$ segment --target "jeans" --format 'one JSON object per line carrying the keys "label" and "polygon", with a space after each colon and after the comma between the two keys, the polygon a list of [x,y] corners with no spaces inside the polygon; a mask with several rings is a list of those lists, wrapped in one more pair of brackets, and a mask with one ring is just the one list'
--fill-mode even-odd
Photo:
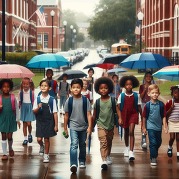
{"label": "jeans", "polygon": [[60,96],[60,109],[61,109],[63,105],[63,109],[64,107],[65,103],[67,99],[67,96]]}
{"label": "jeans", "polygon": [[150,129],[148,129],[149,144],[150,154],[150,159],[155,158],[159,157],[158,156],[158,150],[161,145],[162,141],[161,135],[162,133],[162,131],[157,131]]}
{"label": "jeans", "polygon": [[86,142],[87,134],[86,130],[84,131],[77,131],[70,129],[70,136],[71,140],[70,149],[70,166],[74,164],[77,166],[78,166],[78,144],[79,146],[79,163],[83,162],[85,165],[86,159]]}

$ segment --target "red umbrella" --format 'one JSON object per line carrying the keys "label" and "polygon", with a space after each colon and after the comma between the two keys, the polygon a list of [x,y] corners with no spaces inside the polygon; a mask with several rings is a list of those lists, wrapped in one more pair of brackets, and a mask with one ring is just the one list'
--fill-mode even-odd
{"label": "red umbrella", "polygon": [[114,65],[116,64],[108,63],[104,63],[104,59],[100,60],[96,65],[96,67],[97,67],[105,69],[110,69],[114,68]]}

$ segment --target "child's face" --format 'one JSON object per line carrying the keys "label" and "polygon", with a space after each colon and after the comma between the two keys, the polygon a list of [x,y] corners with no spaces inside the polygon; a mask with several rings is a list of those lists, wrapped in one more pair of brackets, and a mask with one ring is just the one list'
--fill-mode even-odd
{"label": "child's face", "polygon": [[99,93],[101,96],[105,96],[109,94],[109,89],[107,84],[100,84],[99,89]]}
{"label": "child's face", "polygon": [[157,89],[153,89],[148,92],[148,97],[149,95],[152,100],[157,100],[160,94],[159,90]]}
{"label": "child's face", "polygon": [[10,90],[10,86],[9,83],[5,82],[2,86],[1,90],[3,93],[4,94],[9,94]]}
{"label": "child's face", "polygon": [[78,96],[81,95],[82,86],[81,88],[80,84],[73,84],[71,87],[71,92],[72,92],[74,96]]}
{"label": "child's face", "polygon": [[63,81],[66,81],[67,80],[67,76],[63,76]]}
{"label": "child's face", "polygon": [[172,95],[174,99],[178,100],[179,98],[179,89],[175,89],[175,91],[174,89]]}
{"label": "child's face", "polygon": [[53,75],[53,72],[51,71],[47,71],[46,73],[47,79],[51,79]]}
{"label": "child's face", "polygon": [[88,85],[87,81],[83,81],[83,89],[85,89],[86,90],[88,86]]}
{"label": "child's face", "polygon": [[42,92],[43,93],[47,93],[50,89],[49,85],[47,84],[49,83],[43,82],[40,87],[40,88]]}
{"label": "child's face", "polygon": [[133,85],[132,81],[131,80],[127,80],[124,87],[128,93],[129,92],[132,91]]}
{"label": "child's face", "polygon": [[151,74],[146,74],[145,78],[145,82],[150,83],[151,83],[152,79],[153,79]]}
{"label": "child's face", "polygon": [[115,76],[111,79],[115,82],[119,81],[118,80],[118,77],[116,76]]}
{"label": "child's face", "polygon": [[30,81],[28,80],[23,80],[22,83],[23,89],[26,91],[28,91],[30,87]]}
{"label": "child's face", "polygon": [[93,71],[91,69],[88,73],[91,78],[93,75]]}

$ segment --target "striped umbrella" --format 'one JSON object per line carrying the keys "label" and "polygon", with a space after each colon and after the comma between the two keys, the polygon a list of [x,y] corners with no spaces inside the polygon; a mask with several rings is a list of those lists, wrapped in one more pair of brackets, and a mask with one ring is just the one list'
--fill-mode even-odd
{"label": "striped umbrella", "polygon": [[164,79],[172,81],[179,81],[179,65],[175,65],[173,66],[167,66],[154,73],[153,76],[159,79]]}

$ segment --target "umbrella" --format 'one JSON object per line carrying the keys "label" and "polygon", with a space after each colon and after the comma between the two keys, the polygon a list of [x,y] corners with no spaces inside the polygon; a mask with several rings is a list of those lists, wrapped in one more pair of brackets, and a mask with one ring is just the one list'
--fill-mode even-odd
{"label": "umbrella", "polygon": [[112,69],[114,66],[114,64],[108,63],[104,63],[104,59],[102,59],[96,64],[96,68],[97,67],[104,69]]}
{"label": "umbrella", "polygon": [[130,55],[124,54],[111,54],[113,55],[109,55],[104,58],[104,62],[102,63],[110,63],[115,64],[119,64]]}
{"label": "umbrella", "polygon": [[96,63],[94,63],[86,65],[83,69],[86,69],[96,67]]}
{"label": "umbrella", "polygon": [[[87,74],[79,70],[68,70],[64,72],[66,73],[65,74],[69,75],[68,76],[68,80],[78,78],[82,78],[87,76]],[[58,80],[62,80],[63,78],[63,73],[58,79]]]}
{"label": "umbrella", "polygon": [[28,68],[15,64],[3,64],[1,65],[0,66],[0,78],[22,78],[26,77],[31,78],[34,76],[34,72],[33,74]]}
{"label": "umbrella", "polygon": [[117,73],[126,72],[127,70],[123,68],[114,68],[109,70],[108,69],[107,73]]}
{"label": "umbrella", "polygon": [[147,53],[141,53],[133,54],[128,57],[120,63],[120,66],[127,68],[134,69],[159,69],[164,67],[167,66],[171,65],[169,61],[166,58],[159,54],[154,54],[150,52],[145,52]]}
{"label": "umbrella", "polygon": [[179,65],[175,65],[173,66],[167,66],[154,73],[153,76],[160,79],[164,79],[172,81],[179,81]]}
{"label": "umbrella", "polygon": [[88,138],[88,154],[90,154],[91,141],[91,135],[89,135]]}
{"label": "umbrella", "polygon": [[70,63],[69,63],[67,59],[60,55],[56,54],[41,54],[43,55],[38,55],[33,57],[27,64],[26,66],[30,68],[58,68],[62,66],[69,66]]}

